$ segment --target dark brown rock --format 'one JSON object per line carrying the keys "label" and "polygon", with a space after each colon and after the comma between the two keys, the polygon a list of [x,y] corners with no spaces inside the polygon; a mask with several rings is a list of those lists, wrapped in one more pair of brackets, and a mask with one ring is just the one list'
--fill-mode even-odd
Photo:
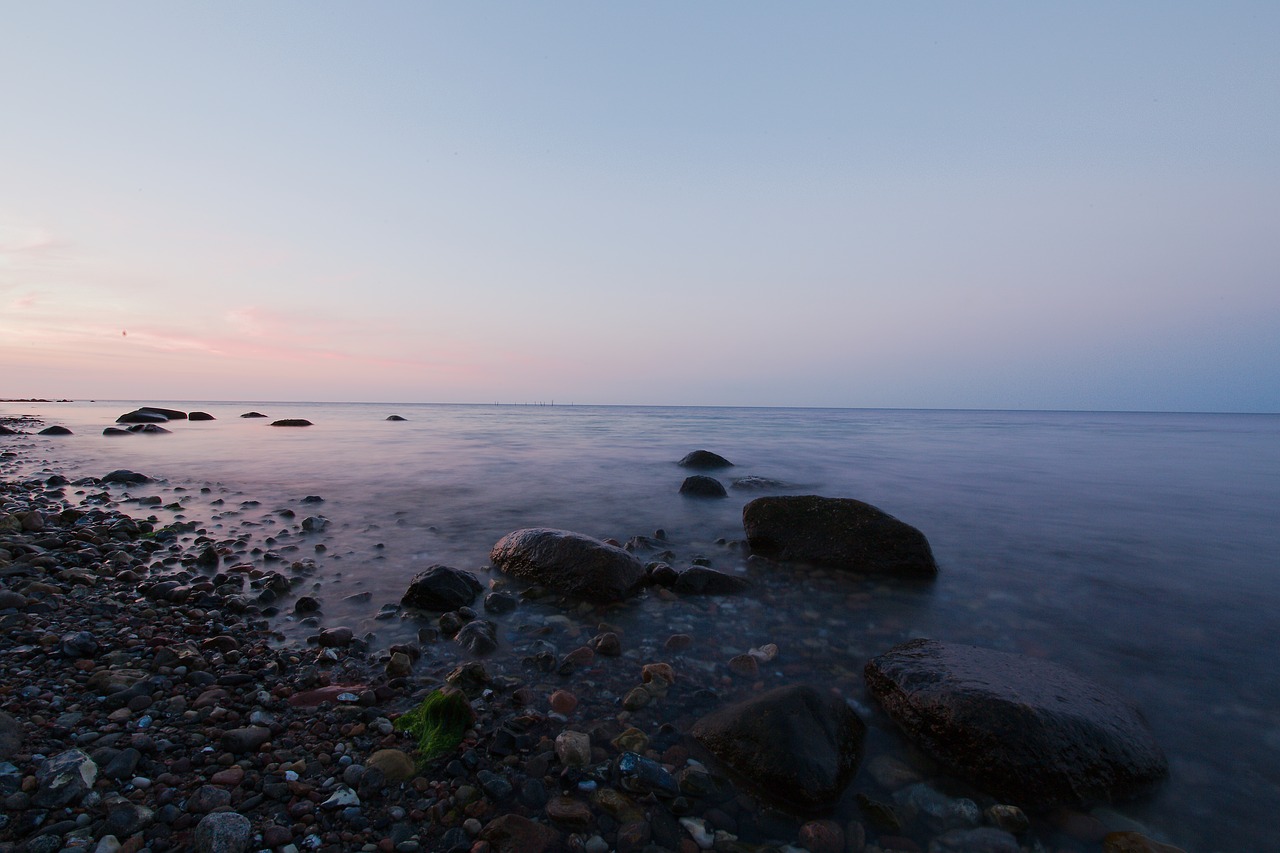
{"label": "dark brown rock", "polygon": [[695,450],[681,459],[678,464],[683,467],[699,470],[711,470],[728,467],[733,467],[733,463],[718,454],[705,450]]}
{"label": "dark brown rock", "polygon": [[480,838],[488,842],[491,846],[493,853],[547,853],[559,848],[559,833],[544,824],[540,824],[515,814],[504,814],[485,825],[480,834]]}
{"label": "dark brown rock", "polygon": [[415,576],[401,599],[401,605],[438,612],[452,611],[472,603],[484,587],[472,573],[442,565],[434,565]]}
{"label": "dark brown rock", "polygon": [[775,689],[762,695],[717,710],[697,721],[691,730],[692,737],[772,802],[807,813],[819,812],[832,807],[852,779],[861,759],[865,726],[852,709],[836,695],[807,686],[795,685]]}
{"label": "dark brown rock", "polygon": [[917,639],[901,645],[867,663],[864,673],[869,690],[910,739],[948,770],[1005,801],[1036,808],[1060,804],[1079,805],[1128,798],[1167,775],[1167,760],[1137,709],[1110,690],[1051,662],[1004,652]]}
{"label": "dark brown rock", "polygon": [[644,566],[627,551],[581,534],[548,528],[527,528],[512,532],[495,543],[489,558],[499,569],[518,578],[541,585],[558,592],[597,603],[606,603],[623,599],[638,590],[644,579]]}
{"label": "dark brown rock", "polygon": [[681,485],[679,493],[688,497],[721,498],[726,497],[727,493],[724,487],[719,481],[712,477],[704,475],[693,475],[685,479]]}
{"label": "dark brown rock", "polygon": [[775,560],[814,563],[864,572],[888,573],[905,577],[930,578],[936,576],[938,569],[927,540],[920,531],[869,504],[853,499],[812,496],[769,496],[748,502],[743,511],[743,526],[752,552]]}

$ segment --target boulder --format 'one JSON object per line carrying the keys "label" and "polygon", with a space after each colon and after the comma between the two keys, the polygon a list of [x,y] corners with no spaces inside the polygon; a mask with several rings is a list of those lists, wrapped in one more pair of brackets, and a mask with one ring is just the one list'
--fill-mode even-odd
{"label": "boulder", "polygon": [[684,480],[679,490],[680,494],[692,497],[700,497],[719,498],[726,497],[727,493],[723,485],[717,479],[704,475],[693,475]]}
{"label": "boulder", "polygon": [[708,594],[713,595],[738,593],[750,588],[751,584],[746,578],[719,572],[703,566],[693,566],[681,572],[676,578],[673,587],[676,592],[688,594]]}
{"label": "boulder", "polygon": [[496,623],[489,620],[475,619],[463,625],[455,637],[455,642],[473,654],[478,655],[484,655],[493,651],[498,647],[497,630]]}
{"label": "boulder", "polygon": [[998,799],[1035,809],[1059,805],[1080,806],[1129,798],[1167,775],[1167,760],[1138,710],[1112,691],[1052,662],[1004,652],[930,640],[913,640],[868,662],[863,672],[870,692],[910,739],[948,771],[969,781]]}
{"label": "boulder", "polygon": [[513,813],[507,813],[493,819],[482,828],[480,838],[489,843],[491,850],[495,853],[545,853],[560,847],[560,834],[550,827]]}
{"label": "boulder", "polygon": [[271,422],[271,426],[280,427],[303,427],[313,425],[308,419],[291,418],[293,419],[282,419]]}
{"label": "boulder", "polygon": [[140,408],[136,411],[147,413],[154,413],[159,414],[170,420],[181,420],[188,419],[188,414],[182,411],[152,406],[145,406]]}
{"label": "boulder", "polygon": [[118,469],[110,472],[102,478],[102,483],[110,483],[130,485],[135,484],[143,484],[152,482],[152,478],[146,475],[126,469]]}
{"label": "boulder", "polygon": [[154,423],[138,423],[127,428],[128,432],[147,434],[169,434],[171,431]]}
{"label": "boulder", "polygon": [[37,808],[59,808],[76,803],[92,789],[98,774],[98,765],[85,753],[77,748],[48,757],[36,770],[36,791],[30,802]]}
{"label": "boulder", "polygon": [[753,499],[743,508],[743,525],[751,552],[777,560],[819,564],[863,572],[888,573],[903,577],[934,578],[938,569],[927,540],[919,530],[859,500],[813,496],[772,496]]}
{"label": "boulder", "polygon": [[23,434],[3,424],[0,424],[0,435],[17,435]]}
{"label": "boulder", "polygon": [[442,565],[434,565],[414,577],[401,600],[403,606],[439,612],[452,611],[471,604],[484,587],[475,576],[467,572]]}
{"label": "boulder", "polygon": [[405,418],[399,415],[394,414],[389,416],[384,420],[398,422],[407,420]]}
{"label": "boulder", "polygon": [[807,814],[831,809],[854,776],[861,758],[865,726],[855,712],[838,696],[802,684],[782,687],[712,712],[695,723],[690,732],[698,742],[772,803]]}
{"label": "boulder", "polygon": [[212,415],[202,411],[194,411],[188,414],[188,419],[191,421],[211,421],[217,419]]}
{"label": "boulder", "polygon": [[194,832],[194,848],[197,853],[243,853],[250,848],[252,837],[252,825],[248,818],[236,812],[225,811],[208,814],[201,819]]}
{"label": "boulder", "polygon": [[138,409],[133,411],[122,414],[116,420],[117,423],[135,424],[142,423],[166,423],[171,419],[159,411],[143,409]]}
{"label": "boulder", "polygon": [[72,435],[73,433],[70,429],[60,425],[53,425],[39,431],[38,435]]}
{"label": "boulder", "polygon": [[266,418],[266,415],[255,411],[249,411],[251,412],[244,413],[239,416],[242,418]]}
{"label": "boulder", "polygon": [[644,581],[645,573],[644,565],[627,551],[579,533],[547,528],[527,528],[512,532],[497,542],[490,553],[490,559],[501,571],[564,594],[596,603],[606,603],[623,599],[637,591]]}
{"label": "boulder", "polygon": [[114,427],[108,427],[103,430],[103,436],[124,436],[130,434],[128,430]]}
{"label": "boulder", "polygon": [[731,462],[718,454],[705,450],[694,450],[681,459],[678,464],[683,467],[699,470],[711,470],[734,466]]}

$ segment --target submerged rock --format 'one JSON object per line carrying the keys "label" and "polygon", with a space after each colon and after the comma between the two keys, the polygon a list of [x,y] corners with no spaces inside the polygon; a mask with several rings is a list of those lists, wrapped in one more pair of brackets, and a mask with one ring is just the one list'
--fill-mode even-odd
{"label": "submerged rock", "polygon": [[393,421],[397,422],[404,421],[407,419],[399,415],[393,414],[388,416],[385,420],[388,421]]}
{"label": "submerged rock", "polygon": [[127,428],[129,432],[133,433],[152,434],[169,434],[171,431],[154,423],[138,423]]}
{"label": "submerged rock", "polygon": [[54,425],[39,431],[38,435],[73,435],[72,431],[68,428],[58,425]]}
{"label": "submerged rock", "polygon": [[927,540],[919,530],[862,501],[818,496],[769,496],[750,501],[743,509],[743,525],[751,552],[782,561],[806,562],[865,572],[889,573],[905,577],[934,578],[938,569]]}
{"label": "submerged rock", "polygon": [[512,532],[495,544],[490,555],[491,560],[500,570],[523,580],[542,585],[561,593],[596,603],[607,603],[625,598],[637,591],[644,581],[645,571],[643,564],[627,551],[579,533],[547,528],[527,528]]}
{"label": "submerged rock", "polygon": [[242,418],[266,418],[266,415],[255,411],[249,411],[251,412],[244,413],[239,416]]}
{"label": "submerged rock", "polygon": [[271,426],[284,427],[303,427],[313,425],[312,422],[306,419],[281,419],[272,422]]}
{"label": "submerged rock", "polygon": [[140,408],[120,415],[116,420],[117,423],[133,424],[142,423],[166,423],[171,419],[159,411],[143,409]]}
{"label": "submerged rock", "polygon": [[475,576],[467,572],[443,565],[435,565],[416,575],[401,600],[403,606],[439,612],[452,611],[471,604],[484,587]]}
{"label": "submerged rock", "polygon": [[720,572],[701,566],[693,566],[677,574],[673,587],[676,592],[688,594],[706,594],[713,595],[738,593],[750,588],[751,582],[745,578]]}
{"label": "submerged rock", "polygon": [[733,463],[718,454],[705,450],[695,450],[684,457],[678,462],[680,466],[697,470],[711,470],[728,467],[733,467]]}
{"label": "submerged rock", "polygon": [[102,478],[102,483],[131,484],[143,484],[152,482],[152,478],[146,475],[126,469],[118,469],[110,472]]}
{"label": "submerged rock", "polygon": [[865,725],[853,710],[837,696],[805,685],[780,687],[762,695],[712,712],[695,723],[690,734],[729,768],[755,786],[766,799],[807,813],[830,809],[853,778],[861,758]]}
{"label": "submerged rock", "polygon": [[950,772],[1005,801],[1037,808],[1062,804],[1077,805],[1128,798],[1167,775],[1167,760],[1138,710],[1110,690],[1056,664],[1034,658],[970,646],[915,639],[870,661],[863,672],[870,692],[912,741]]}
{"label": "submerged rock", "polygon": [[727,493],[723,485],[717,479],[704,475],[693,475],[684,480],[679,490],[680,494],[692,497],[706,497],[717,498],[726,497]]}
{"label": "submerged rock", "polygon": [[217,419],[212,415],[202,411],[194,411],[189,413],[188,418],[191,421],[211,421]]}

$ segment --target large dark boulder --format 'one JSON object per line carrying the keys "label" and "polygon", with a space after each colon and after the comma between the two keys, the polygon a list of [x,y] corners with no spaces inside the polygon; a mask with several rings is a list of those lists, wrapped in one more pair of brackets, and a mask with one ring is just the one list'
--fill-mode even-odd
{"label": "large dark boulder", "polygon": [[239,416],[242,418],[266,418],[267,415],[260,413],[256,411],[249,411],[251,412],[244,413]]}
{"label": "large dark boulder", "polygon": [[512,532],[498,541],[491,550],[490,559],[500,570],[516,577],[574,597],[597,603],[608,603],[628,597],[642,585],[645,573],[643,564],[627,551],[579,533],[547,528],[527,528]]}
{"label": "large dark boulder", "polygon": [[743,509],[743,525],[751,552],[778,560],[812,563],[865,572],[889,573],[906,577],[931,578],[936,576],[938,569],[927,540],[920,531],[869,504],[853,499],[812,496],[769,496],[750,501]]}
{"label": "large dark boulder", "polygon": [[160,414],[170,420],[179,420],[188,419],[188,414],[182,411],[159,407],[151,406],[144,406],[139,409],[140,412]]}
{"label": "large dark boulder", "polygon": [[122,414],[116,420],[117,423],[125,423],[129,424],[144,423],[166,423],[171,419],[161,412],[142,408]]}
{"label": "large dark boulder", "polygon": [[313,425],[312,422],[306,419],[294,418],[277,420],[272,422],[271,426],[278,427],[303,427]]}
{"label": "large dark boulder", "polygon": [[443,612],[452,611],[471,604],[483,588],[478,579],[470,573],[443,565],[435,565],[415,576],[401,599],[401,605],[420,609]]}
{"label": "large dark boulder", "polygon": [[684,480],[679,490],[679,494],[692,497],[719,498],[727,497],[727,493],[724,487],[719,481],[712,477],[704,475],[693,475]]}
{"label": "large dark boulder", "polygon": [[808,814],[827,810],[834,805],[855,774],[861,759],[865,725],[853,710],[838,696],[802,684],[777,688],[762,695],[714,711],[695,723],[690,733],[705,748],[772,803]]}
{"label": "large dark boulder", "polygon": [[102,483],[110,483],[130,485],[135,484],[143,484],[152,482],[152,478],[146,475],[126,469],[118,469],[110,472],[102,478]]}
{"label": "large dark boulder", "polygon": [[211,421],[217,419],[212,415],[202,411],[194,411],[189,413],[189,420],[194,421]]}
{"label": "large dark boulder", "polygon": [[148,434],[166,434],[171,432],[171,431],[154,423],[138,423],[126,428],[130,432]]}
{"label": "large dark boulder", "polygon": [[1033,808],[1108,802],[1133,796],[1167,774],[1167,761],[1139,711],[1114,692],[1058,665],[1043,660],[970,646],[914,639],[868,662],[863,673],[869,690],[910,739],[948,771],[969,781],[1001,800]]}
{"label": "large dark boulder", "polygon": [[54,425],[39,431],[38,435],[72,435],[73,433],[70,429],[60,425]]}
{"label": "large dark boulder", "polygon": [[718,454],[705,450],[695,450],[682,458],[678,464],[683,467],[699,470],[713,470],[728,467],[733,467],[733,463]]}

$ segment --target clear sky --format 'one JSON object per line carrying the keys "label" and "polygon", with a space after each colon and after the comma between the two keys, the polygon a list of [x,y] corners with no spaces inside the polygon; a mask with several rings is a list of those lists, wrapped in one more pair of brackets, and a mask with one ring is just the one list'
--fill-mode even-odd
{"label": "clear sky", "polygon": [[423,401],[1280,411],[1280,2],[871,3],[644,2],[104,3],[0,1],[0,397]]}

